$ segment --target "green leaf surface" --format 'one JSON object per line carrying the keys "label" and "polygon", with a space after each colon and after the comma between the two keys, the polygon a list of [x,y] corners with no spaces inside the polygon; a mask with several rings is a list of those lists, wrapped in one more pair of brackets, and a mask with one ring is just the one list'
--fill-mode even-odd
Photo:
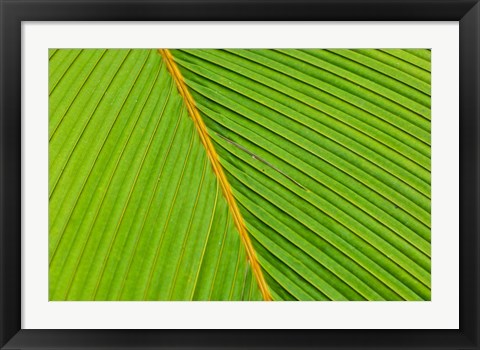
{"label": "green leaf surface", "polygon": [[294,50],[200,49],[170,50],[182,76],[174,74],[157,50],[50,49],[49,55],[49,300],[263,300],[261,288],[224,191],[189,109],[185,94],[179,92],[179,84],[189,91],[207,129],[245,224],[272,300],[431,300],[431,87],[431,51],[422,49]]}

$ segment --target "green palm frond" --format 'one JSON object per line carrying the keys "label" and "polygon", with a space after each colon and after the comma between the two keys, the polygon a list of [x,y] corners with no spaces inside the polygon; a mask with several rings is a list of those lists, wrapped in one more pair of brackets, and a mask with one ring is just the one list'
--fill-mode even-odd
{"label": "green palm frond", "polygon": [[431,296],[430,65],[431,51],[418,49],[300,50],[165,50],[162,56],[155,50],[50,50],[49,192],[50,232],[50,300],[270,300],[430,300]]}

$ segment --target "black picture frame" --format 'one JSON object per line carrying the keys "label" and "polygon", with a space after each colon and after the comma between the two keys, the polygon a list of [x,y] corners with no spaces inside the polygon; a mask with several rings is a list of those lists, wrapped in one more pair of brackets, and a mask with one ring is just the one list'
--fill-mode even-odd
{"label": "black picture frame", "polygon": [[[91,348],[132,348],[193,349],[197,348],[246,349],[286,348],[399,349],[480,349],[479,332],[479,266],[479,168],[480,66],[480,5],[478,0],[222,0],[124,0],[117,1],[101,0],[0,0],[1,25],[0,146],[0,311],[0,346],[4,349]],[[460,22],[460,170],[460,330],[180,330],[43,330],[21,329],[21,231],[22,227],[21,98],[21,50],[22,44],[21,21],[149,21],[174,20],[271,21],[456,21]]]}

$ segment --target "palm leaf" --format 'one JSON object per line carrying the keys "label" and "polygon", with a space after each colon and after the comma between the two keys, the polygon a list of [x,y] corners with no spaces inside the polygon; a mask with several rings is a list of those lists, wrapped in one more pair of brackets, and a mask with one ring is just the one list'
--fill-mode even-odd
{"label": "palm leaf", "polygon": [[430,223],[430,50],[197,50],[162,50],[162,57],[154,50],[55,50],[50,52],[50,299],[56,300],[270,300],[430,300]]}

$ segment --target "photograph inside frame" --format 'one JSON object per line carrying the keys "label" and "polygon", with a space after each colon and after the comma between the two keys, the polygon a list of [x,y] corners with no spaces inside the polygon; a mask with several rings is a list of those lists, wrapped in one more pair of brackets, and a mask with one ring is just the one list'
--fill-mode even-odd
{"label": "photograph inside frame", "polygon": [[49,301],[431,301],[431,49],[389,49],[70,49],[49,49]]}

